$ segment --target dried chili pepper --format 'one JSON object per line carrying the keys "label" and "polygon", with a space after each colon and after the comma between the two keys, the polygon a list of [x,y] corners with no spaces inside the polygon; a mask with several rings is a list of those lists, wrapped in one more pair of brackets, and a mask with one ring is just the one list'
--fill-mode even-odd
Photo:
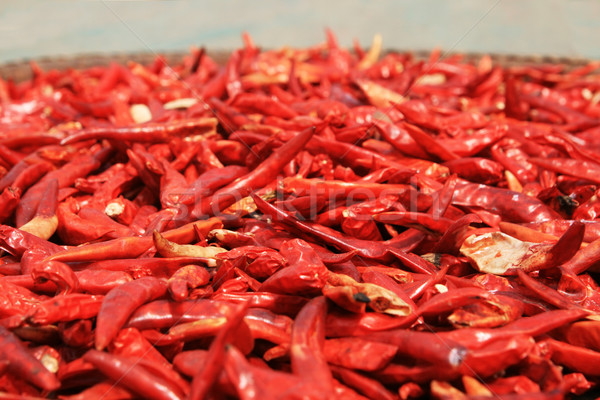
{"label": "dried chili pepper", "polygon": [[246,33],[242,45],[221,66],[203,49],[194,49],[181,63],[169,65],[161,56],[146,66],[135,62],[64,71],[45,71],[32,62],[32,79],[23,83],[0,79],[0,222],[0,306],[0,334],[6,342],[0,367],[0,391],[11,397],[108,398],[397,398],[437,397],[442,398],[560,398],[588,393],[597,379],[600,248],[598,177],[600,157],[597,61],[572,70],[555,64],[503,67],[487,56],[474,63],[434,50],[426,61],[409,54],[383,53],[380,35],[368,50],[355,43],[355,54],[341,48],[333,32],[327,30],[325,43],[304,49],[260,50]]}

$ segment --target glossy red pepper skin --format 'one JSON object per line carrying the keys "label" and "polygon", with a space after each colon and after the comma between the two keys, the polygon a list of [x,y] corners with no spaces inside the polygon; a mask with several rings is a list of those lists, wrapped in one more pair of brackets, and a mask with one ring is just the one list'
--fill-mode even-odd
{"label": "glossy red pepper skin", "polygon": [[[8,254],[0,257],[0,320],[11,352],[0,364],[0,390],[13,397],[118,398],[403,398],[560,398],[585,394],[597,379],[599,290],[596,273],[600,267],[597,185],[600,156],[597,62],[571,70],[555,65],[501,67],[488,56],[472,64],[434,50],[426,61],[407,54],[383,54],[379,36],[370,49],[349,53],[328,30],[325,42],[307,49],[260,50],[245,33],[242,47],[220,66],[202,49],[196,49],[180,64],[169,64],[160,56],[147,66],[137,63],[68,71],[44,71],[33,62],[30,82],[0,81],[0,203],[0,248]],[[490,238],[499,245],[498,258],[531,249],[505,276],[494,275],[461,252],[465,239]],[[213,257],[166,257],[169,242],[189,247],[217,246],[227,250]],[[39,379],[18,369],[43,364],[51,374]],[[502,247],[498,231],[513,237]]]}
{"label": "glossy red pepper skin", "polygon": [[283,244],[280,250],[281,254],[287,261],[289,265],[276,272],[264,281],[259,290],[276,293],[306,295],[318,293],[326,283],[328,275],[328,271],[317,254],[307,243],[298,239],[294,239]]}
{"label": "glossy red pepper skin", "polygon": [[[472,206],[483,207],[488,210],[498,213],[503,219],[509,222],[539,222],[556,219],[560,219],[560,216],[554,211],[536,199],[509,190],[482,185],[478,185],[462,182],[458,182],[453,199],[453,204],[467,206]],[[519,204],[518,208],[512,207],[512,204]]]}
{"label": "glossy red pepper skin", "polygon": [[32,218],[36,211],[42,194],[46,188],[46,184],[53,179],[57,179],[59,188],[70,186],[78,178],[84,176],[97,169],[108,157],[113,150],[109,148],[100,149],[95,155],[83,155],[66,164],[59,169],[49,172],[33,186],[29,188],[17,208],[16,213],[16,226],[22,226]]}
{"label": "glossy red pepper skin", "polygon": [[185,395],[178,387],[171,382],[165,380],[148,370],[142,365],[135,362],[135,359],[102,352],[95,350],[90,350],[84,355],[84,359],[92,364],[106,376],[112,380],[117,381],[129,390],[143,397],[150,397],[164,399],[183,399]]}
{"label": "glossy red pepper skin", "polygon": [[252,190],[262,187],[276,178],[277,175],[282,169],[306,144],[314,134],[316,128],[312,127],[304,130],[291,139],[275,151],[270,156],[251,172],[215,192],[211,198],[199,203],[199,207],[195,207],[191,215],[200,216],[218,213],[226,207],[243,198],[249,195]]}
{"label": "glossy red pepper skin", "polygon": [[243,317],[249,304],[245,303],[237,306],[230,318],[219,332],[211,344],[209,350],[204,368],[197,371],[193,378],[189,396],[190,399],[199,400],[204,398],[209,392],[219,374],[225,358],[226,345],[232,341],[236,330],[242,322]]}
{"label": "glossy red pepper skin", "polygon": [[97,315],[103,300],[103,296],[91,295],[76,293],[78,294],[69,294],[60,296],[56,296],[50,300],[43,301],[30,311],[27,318],[31,323],[43,325],[53,324],[57,322],[67,322],[82,319],[89,319]]}
{"label": "glossy red pepper skin", "polygon": [[317,297],[305,305],[296,318],[292,332],[290,354],[292,369],[293,373],[303,379],[304,381],[311,382],[313,387],[318,387],[322,398],[328,398],[333,391],[331,371],[328,366],[323,353],[323,348],[325,336],[325,319],[327,303],[324,297]]}
{"label": "glossy red pepper skin", "polygon": [[183,135],[211,130],[216,126],[216,120],[212,118],[200,118],[198,119],[184,120],[169,124],[155,123],[151,123],[134,127],[89,128],[74,133],[61,141],[62,145],[93,139],[109,139],[126,141],[160,143],[165,142],[169,142],[171,135]]}
{"label": "glossy red pepper skin", "polygon": [[121,286],[115,288],[108,292],[98,313],[95,341],[95,347],[100,350],[105,348],[115,336],[121,327],[123,327],[129,317],[140,305],[164,295],[167,289],[166,282],[156,278],[150,277],[145,277],[127,283]]}

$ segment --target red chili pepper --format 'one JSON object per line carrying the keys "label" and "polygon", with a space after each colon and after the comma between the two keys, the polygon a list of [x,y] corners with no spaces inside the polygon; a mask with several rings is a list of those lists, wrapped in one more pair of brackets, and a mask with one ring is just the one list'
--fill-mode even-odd
{"label": "red chili pepper", "polygon": [[215,192],[211,198],[199,203],[200,208],[196,207],[191,214],[201,216],[209,213],[213,214],[219,212],[236,201],[250,194],[252,190],[262,187],[273,180],[281,170],[304,146],[310,139],[315,132],[315,128],[310,128],[301,132],[287,142],[275,151],[270,156],[251,172]]}
{"label": "red chili pepper", "polygon": [[[483,207],[488,210],[498,213],[503,219],[509,222],[540,222],[548,220],[556,220],[561,218],[558,214],[538,200],[517,192],[485,185],[477,185],[459,181],[455,190],[452,204],[464,206],[472,206]],[[513,204],[519,204],[519,208],[512,207]]]}
{"label": "red chili pepper", "polygon": [[[600,235],[594,174],[600,162],[597,62],[573,70],[553,64],[505,68],[486,56],[472,64],[434,50],[426,61],[407,54],[382,54],[381,37],[376,37],[370,49],[348,52],[328,30],[325,43],[310,48],[260,51],[248,34],[243,34],[243,47],[218,64],[204,49],[195,49],[178,65],[157,57],[152,62],[47,72],[32,62],[32,79],[26,82],[0,81],[0,204],[0,249],[8,253],[0,259],[0,324],[13,346],[0,365],[0,390],[14,397],[307,398],[481,398],[492,395],[510,398],[560,398],[587,393],[593,385],[600,292],[597,281]],[[48,366],[40,379],[18,365]],[[489,269],[483,250],[496,262],[511,268]]]}
{"label": "red chili pepper", "polygon": [[269,277],[264,281],[259,290],[276,293],[289,294],[311,294],[318,293],[325,284],[328,276],[328,271],[314,250],[306,243],[298,239],[285,242],[280,251],[289,264],[289,266],[283,268]]}
{"label": "red chili pepper", "polygon": [[141,364],[137,363],[135,359],[102,352],[91,349],[84,356],[84,360],[92,364],[106,376],[112,380],[117,382],[132,392],[146,398],[169,399],[182,399],[186,396],[177,385],[150,371]]}
{"label": "red chili pepper", "polygon": [[102,349],[106,347],[124,325],[132,313],[141,305],[147,302],[155,299],[165,294],[167,289],[166,284],[164,281],[151,277],[145,277],[124,284],[109,291],[106,296],[98,313],[95,340],[95,348]]}
{"label": "red chili pepper", "polygon": [[[94,261],[109,260],[117,258],[134,258],[139,256],[150,249],[154,243],[152,237],[124,237],[99,243],[95,243],[79,247],[69,248],[51,255],[48,260],[68,262]],[[165,239],[179,243],[188,243],[192,241],[196,238],[196,232],[194,226],[197,226],[200,232],[207,233],[214,228],[218,228],[222,227],[222,222],[215,218],[204,221],[194,222],[172,230],[162,233]]]}
{"label": "red chili pepper", "polygon": [[276,222],[281,221],[287,225],[291,225],[300,230],[318,238],[345,251],[355,251],[359,255],[367,258],[378,259],[383,259],[387,257],[388,252],[401,252],[402,242],[397,241],[398,248],[395,247],[395,242],[393,239],[387,242],[376,242],[344,237],[335,230],[322,226],[297,220],[296,218],[266,202],[257,196],[252,196],[259,209],[263,212],[273,217]]}
{"label": "red chili pepper", "polygon": [[29,311],[27,318],[31,323],[43,325],[53,324],[57,322],[67,322],[80,319],[89,319],[97,315],[104,297],[102,296],[83,294],[76,293],[56,296],[49,300],[41,302]]}
{"label": "red chili pepper", "polygon": [[600,375],[599,363],[600,353],[595,351],[550,339],[546,339],[540,344],[544,347],[547,347],[551,357],[554,362],[567,366],[571,370],[577,371],[589,376],[595,376]]}
{"label": "red chili pepper", "polygon": [[46,189],[47,183],[55,178],[58,182],[58,187],[63,188],[71,185],[79,177],[84,176],[97,169],[108,157],[113,150],[109,148],[100,149],[95,155],[83,155],[75,159],[56,170],[49,172],[33,186],[29,188],[19,203],[16,212],[16,226],[22,226],[34,216],[42,195]]}
{"label": "red chili pepper", "polygon": [[7,370],[41,388],[50,391],[60,388],[60,382],[54,374],[47,370],[45,366],[33,356],[21,341],[12,333],[0,325],[0,355],[3,360],[7,360],[9,364]]}
{"label": "red chili pepper", "polygon": [[65,399],[72,400],[83,400],[102,397],[105,400],[122,400],[133,399],[134,395],[127,389],[114,384],[114,382],[108,380],[106,381],[97,383],[92,385],[75,395],[66,396]]}
{"label": "red chili pepper", "polygon": [[233,313],[219,332],[211,344],[209,350],[204,368],[198,370],[194,376],[192,382],[189,398],[193,400],[203,399],[209,392],[219,374],[224,362],[226,347],[233,339],[235,331],[240,325],[248,307],[247,303],[237,306]]}
{"label": "red chili pepper", "polygon": [[357,373],[349,369],[337,366],[332,366],[331,368],[334,375],[344,383],[362,393],[370,399],[385,400],[391,400],[396,398],[386,387],[379,382],[373,379]]}
{"label": "red chili pepper", "polygon": [[159,143],[164,142],[169,142],[171,136],[177,135],[200,134],[215,129],[217,120],[213,118],[199,118],[197,119],[183,120],[170,123],[149,123],[133,127],[88,128],[72,134],[61,141],[62,145],[70,144],[91,139],[97,140],[106,139],[126,141]]}
{"label": "red chili pepper", "polygon": [[300,377],[306,382],[310,382],[314,388],[319,388],[319,392],[327,399],[332,392],[333,388],[332,376],[323,353],[323,347],[325,336],[325,318],[327,305],[324,297],[317,297],[312,300],[303,307],[296,318],[292,331],[290,354],[292,370],[294,374]]}

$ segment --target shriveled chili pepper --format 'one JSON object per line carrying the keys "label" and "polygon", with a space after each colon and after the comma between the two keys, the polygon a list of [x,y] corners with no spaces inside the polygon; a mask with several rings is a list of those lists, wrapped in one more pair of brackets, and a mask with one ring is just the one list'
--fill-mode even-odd
{"label": "shriveled chili pepper", "polygon": [[[135,62],[63,71],[45,71],[33,62],[31,81],[0,80],[0,221],[0,248],[8,254],[0,258],[0,325],[18,345],[0,365],[0,390],[13,397],[206,398],[483,398],[490,395],[511,398],[561,398],[588,393],[598,375],[594,369],[600,293],[596,272],[600,270],[597,185],[600,156],[597,61],[576,69],[552,64],[504,67],[487,55],[474,63],[434,50],[426,60],[409,54],[383,53],[380,35],[368,50],[355,43],[355,54],[342,47],[329,29],[324,43],[305,49],[262,50],[244,33],[243,47],[221,62],[202,49],[194,49],[181,63],[169,65],[162,56],[147,65]],[[17,358],[49,368],[39,381],[14,366]],[[108,352],[86,351],[96,345]]]}

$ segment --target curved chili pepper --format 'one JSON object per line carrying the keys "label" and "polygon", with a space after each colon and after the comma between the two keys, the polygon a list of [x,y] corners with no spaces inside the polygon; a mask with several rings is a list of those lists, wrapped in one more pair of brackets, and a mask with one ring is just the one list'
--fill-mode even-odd
{"label": "curved chili pepper", "polygon": [[548,311],[529,317],[522,317],[502,327],[494,329],[463,329],[445,332],[440,332],[438,335],[443,339],[450,339],[460,343],[472,349],[486,346],[488,341],[498,339],[505,339],[518,334],[534,337],[536,337],[572,322],[579,320],[590,313],[581,309],[570,309],[568,310],[556,310]]}
{"label": "curved chili pepper", "polygon": [[124,284],[109,291],[106,296],[98,313],[95,340],[95,348],[102,349],[107,346],[125,324],[127,320],[130,316],[140,305],[164,295],[167,291],[166,282],[157,278],[149,277],[145,277]]}
{"label": "curved chili pepper", "polygon": [[85,353],[84,360],[92,364],[106,376],[134,393],[146,398],[167,399],[171,400],[176,399],[182,399],[186,396],[177,385],[148,370],[141,364],[137,363],[135,359],[127,357],[106,353],[92,349]]}
{"label": "curved chili pepper", "polygon": [[[485,185],[478,185],[459,181],[455,190],[453,200],[453,204],[459,205],[483,207],[499,214],[508,222],[539,222],[550,220],[560,219],[560,216],[554,211],[538,200],[523,194],[500,188],[492,187]],[[519,207],[512,206],[518,203]]]}
{"label": "curved chili pepper", "polygon": [[55,178],[58,182],[58,187],[63,188],[71,185],[78,178],[86,175],[95,170],[109,157],[112,152],[112,148],[104,148],[92,155],[81,155],[60,168],[48,173],[34,185],[27,190],[20,202],[16,211],[16,225],[21,226],[30,220],[34,215],[38,207],[41,197],[46,189],[48,183]]}
{"label": "curved chili pepper", "polygon": [[211,198],[201,202],[192,210],[192,215],[199,216],[217,213],[238,200],[249,195],[251,191],[262,187],[273,180],[282,169],[306,144],[314,134],[316,128],[312,127],[304,130],[276,150],[264,161],[251,172],[215,192]]}
{"label": "curved chili pepper", "polygon": [[[393,239],[388,242],[375,242],[358,239],[344,237],[334,230],[320,225],[297,220],[297,219],[284,211],[275,207],[254,194],[252,197],[260,211],[269,215],[277,222],[281,221],[287,225],[291,225],[299,230],[312,235],[344,251],[355,251],[359,255],[367,258],[379,260],[388,258],[388,252],[401,251],[399,248],[396,248]],[[401,247],[402,243],[398,241],[398,247]]]}
{"label": "curved chili pepper", "polygon": [[76,293],[72,294],[60,295],[40,303],[28,313],[28,320],[36,324],[44,325],[53,324],[57,322],[66,322],[81,319],[88,319],[96,316],[103,300],[103,296]]}
{"label": "curved chili pepper", "polygon": [[33,266],[31,270],[31,276],[34,282],[43,283],[46,281],[50,281],[56,284],[61,294],[68,294],[73,291],[77,292],[79,289],[79,281],[76,274],[73,271],[67,264],[60,262],[50,260],[52,261],[44,261],[41,263]]}
{"label": "curved chili pepper", "polygon": [[568,309],[583,309],[583,308],[558,292],[531,277],[526,273],[519,270],[517,272],[520,280],[525,286],[531,290],[538,296],[545,301],[559,308]]}
{"label": "curved chili pepper", "polygon": [[325,331],[326,301],[324,297],[317,297],[307,303],[298,314],[294,322],[292,332],[290,354],[292,369],[293,373],[301,378],[306,382],[310,382],[312,387],[319,388],[319,392],[323,394],[324,398],[328,398],[333,390],[333,385],[331,371],[328,366],[323,353],[323,348],[325,336]]}

